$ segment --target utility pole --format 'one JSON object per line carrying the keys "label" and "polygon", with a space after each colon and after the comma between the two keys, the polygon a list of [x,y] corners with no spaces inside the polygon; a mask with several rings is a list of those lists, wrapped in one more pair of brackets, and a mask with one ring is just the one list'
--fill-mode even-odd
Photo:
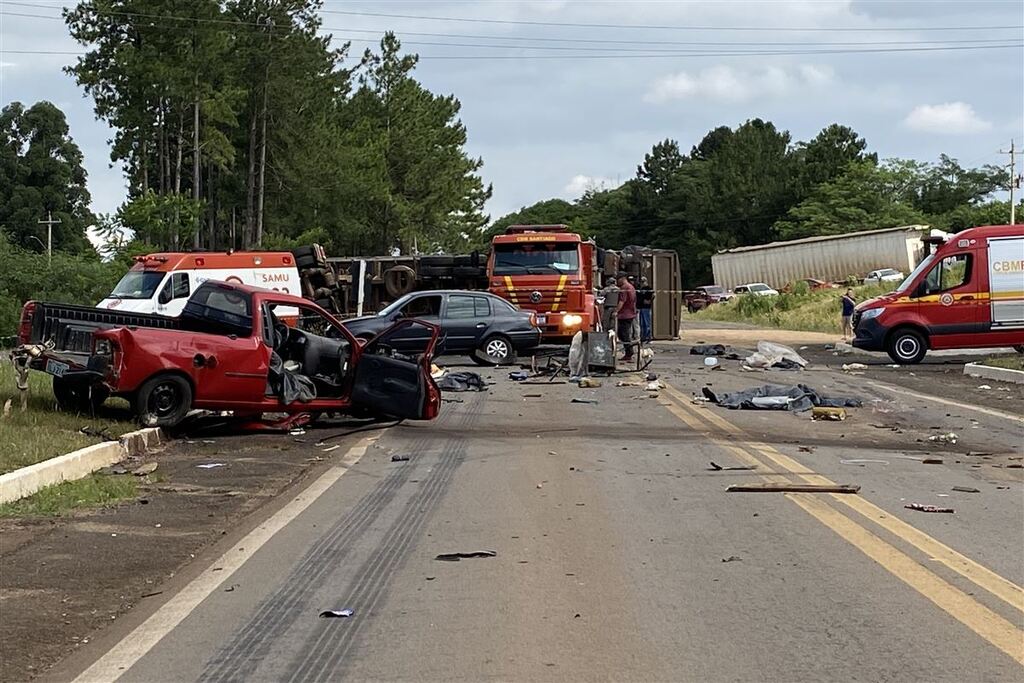
{"label": "utility pole", "polygon": [[43,224],[47,225],[47,242],[46,246],[48,259],[48,266],[52,266],[52,229],[53,225],[60,224],[61,220],[52,218],[52,211],[47,211],[47,220],[42,220],[38,221],[38,224]]}
{"label": "utility pole", "polygon": [[1019,154],[1024,154],[1024,152],[1017,152],[1015,148],[1015,140],[1011,139],[1011,145],[1009,150],[1000,150],[1000,154],[1009,154],[1010,159],[1009,168],[1009,188],[1010,214],[1010,225],[1016,224],[1015,205],[1014,190],[1021,186],[1022,177],[1017,175],[1015,171],[1015,157]]}

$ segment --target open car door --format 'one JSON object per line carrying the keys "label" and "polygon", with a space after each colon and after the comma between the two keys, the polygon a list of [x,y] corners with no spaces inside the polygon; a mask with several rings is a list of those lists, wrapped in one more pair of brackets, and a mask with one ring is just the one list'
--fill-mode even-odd
{"label": "open car door", "polygon": [[[352,406],[377,414],[407,419],[432,419],[437,416],[441,401],[440,391],[431,377],[430,367],[440,328],[432,324],[414,319],[404,319],[378,334],[363,347],[357,361],[351,395]],[[407,335],[411,326],[423,327],[430,336],[424,353],[411,356],[395,350],[391,342]]]}

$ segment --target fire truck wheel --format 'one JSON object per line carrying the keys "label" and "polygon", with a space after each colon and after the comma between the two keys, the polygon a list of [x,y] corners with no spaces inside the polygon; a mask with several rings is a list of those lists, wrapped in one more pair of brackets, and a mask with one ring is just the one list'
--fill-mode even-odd
{"label": "fire truck wheel", "polygon": [[83,383],[74,383],[60,377],[53,377],[53,392],[58,406],[64,411],[88,414],[94,413],[105,401],[109,396],[109,390],[101,384],[90,385]]}
{"label": "fire truck wheel", "polygon": [[891,359],[898,364],[915,364],[920,362],[926,354],[928,349],[927,343],[923,335],[915,329],[907,327],[895,329],[890,335],[887,344],[887,351]]}
{"label": "fire truck wheel", "polygon": [[484,340],[476,352],[471,357],[474,362],[480,365],[493,366],[506,364],[512,362],[516,356],[510,339],[503,335],[492,335]]}
{"label": "fire truck wheel", "polygon": [[398,298],[412,291],[415,284],[415,272],[411,267],[399,265],[391,268],[384,272],[383,277],[386,291],[390,297]]}
{"label": "fire truck wheel", "polygon": [[147,380],[140,388],[136,394],[133,402],[136,414],[144,427],[172,427],[181,422],[191,409],[193,396],[191,385],[183,376],[171,374],[162,374]]}

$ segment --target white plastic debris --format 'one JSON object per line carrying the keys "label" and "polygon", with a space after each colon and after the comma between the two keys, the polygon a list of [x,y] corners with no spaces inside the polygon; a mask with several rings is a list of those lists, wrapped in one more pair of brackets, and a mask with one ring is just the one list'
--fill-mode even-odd
{"label": "white plastic debris", "polygon": [[862,363],[850,363],[848,364],[843,364],[841,369],[845,372],[856,371],[860,371],[867,370],[868,366]]}
{"label": "white plastic debris", "polygon": [[956,444],[959,438],[957,434],[953,432],[949,432],[947,433],[933,435],[929,437],[929,441],[943,443]]}
{"label": "white plastic debris", "polygon": [[990,390],[993,388],[989,385],[985,384],[981,385],[980,384],[977,388],[980,390]]}
{"label": "white plastic debris", "polygon": [[745,359],[746,365],[752,368],[770,368],[782,361],[787,360],[798,365],[802,368],[807,365],[807,361],[790,347],[772,342],[759,341],[757,347],[758,351]]}
{"label": "white plastic debris", "polygon": [[212,469],[226,466],[226,463],[222,462],[212,462],[210,463],[205,463],[196,465],[197,468],[204,469]]}

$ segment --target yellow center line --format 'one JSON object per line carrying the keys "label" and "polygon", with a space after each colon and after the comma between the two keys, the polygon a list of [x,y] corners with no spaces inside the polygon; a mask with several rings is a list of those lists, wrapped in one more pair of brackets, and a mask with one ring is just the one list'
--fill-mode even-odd
{"label": "yellow center line", "polygon": [[[815,494],[785,494],[788,498],[925,597],[1019,663],[1024,665],[1024,632],[1009,621],[938,576],[912,558],[824,502]],[[844,504],[1016,608],[1021,609],[1022,588],[960,554],[912,526],[897,519],[859,496],[832,494],[831,498]],[[666,384],[666,391],[673,400],[659,399],[659,403],[693,429],[706,435],[712,442],[734,454],[742,462],[768,469],[759,471],[765,480],[778,483],[787,481],[787,477],[744,450],[756,451],[783,470],[809,483],[833,484],[828,478],[817,474],[798,462],[763,443],[744,441],[742,447],[724,441],[707,427],[707,423],[714,423],[723,435],[744,436],[744,431],[710,410],[698,411],[687,404],[690,400],[674,388]]]}

